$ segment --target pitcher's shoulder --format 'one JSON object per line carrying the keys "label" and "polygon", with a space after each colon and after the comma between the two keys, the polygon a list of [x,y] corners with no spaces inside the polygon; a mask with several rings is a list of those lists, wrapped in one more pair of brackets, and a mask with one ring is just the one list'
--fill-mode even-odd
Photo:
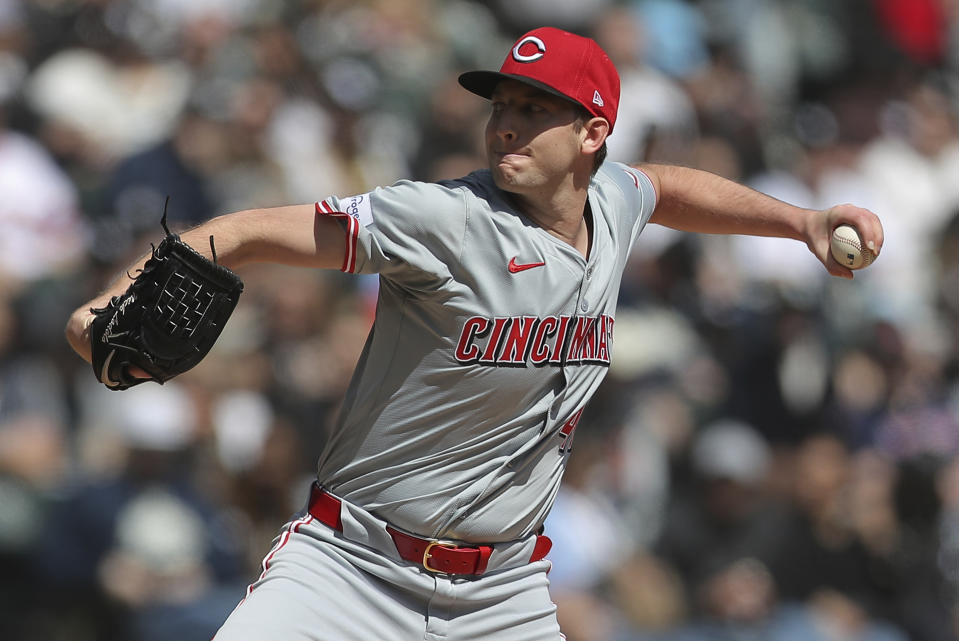
{"label": "pitcher's shoulder", "polygon": [[644,183],[651,183],[649,177],[641,170],[621,162],[606,160],[593,177],[593,184],[599,188],[615,187],[622,190],[628,189],[635,190],[644,188]]}
{"label": "pitcher's shoulder", "polygon": [[459,178],[439,181],[435,184],[438,188],[461,192],[465,191],[482,198],[488,198],[492,195],[496,194],[498,190],[493,180],[491,173],[488,169],[479,169]]}

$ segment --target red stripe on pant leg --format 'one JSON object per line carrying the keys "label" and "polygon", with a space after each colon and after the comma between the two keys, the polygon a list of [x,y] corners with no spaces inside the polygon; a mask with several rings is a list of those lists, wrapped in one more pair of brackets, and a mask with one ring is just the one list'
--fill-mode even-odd
{"label": "red stripe on pant leg", "polygon": [[255,584],[261,581],[265,576],[275,555],[285,546],[293,533],[298,531],[300,526],[309,523],[313,520],[312,516],[308,515],[291,523],[289,527],[283,532],[277,542],[264,558],[261,564],[262,572],[256,580],[248,586],[244,599],[250,595],[253,590]]}

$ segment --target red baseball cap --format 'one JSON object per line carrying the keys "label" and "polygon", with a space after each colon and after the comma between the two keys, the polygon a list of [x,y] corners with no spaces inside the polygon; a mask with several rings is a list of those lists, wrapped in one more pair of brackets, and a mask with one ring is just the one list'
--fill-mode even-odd
{"label": "red baseball cap", "polygon": [[517,40],[498,72],[490,71],[470,71],[459,76],[459,83],[469,91],[489,99],[498,83],[506,78],[516,80],[578,103],[593,115],[604,118],[609,122],[611,132],[615,122],[620,95],[620,81],[618,73],[608,56],[594,40],[552,27],[542,27],[530,31]]}

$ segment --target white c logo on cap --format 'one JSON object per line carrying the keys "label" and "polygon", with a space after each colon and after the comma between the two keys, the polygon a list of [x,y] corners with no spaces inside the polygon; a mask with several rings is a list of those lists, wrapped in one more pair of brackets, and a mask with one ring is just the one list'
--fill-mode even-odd
{"label": "white c logo on cap", "polygon": [[[512,55],[515,60],[522,63],[529,63],[538,60],[544,56],[546,49],[545,43],[537,37],[533,36],[527,36],[518,42],[512,50]],[[520,49],[527,43],[531,43],[535,45],[537,49],[536,53],[529,55],[524,55],[520,53]]]}

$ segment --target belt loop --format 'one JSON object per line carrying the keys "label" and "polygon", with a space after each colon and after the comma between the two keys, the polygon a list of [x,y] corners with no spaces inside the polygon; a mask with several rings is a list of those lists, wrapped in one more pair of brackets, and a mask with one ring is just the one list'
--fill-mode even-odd
{"label": "belt loop", "polygon": [[493,548],[492,546],[482,545],[477,548],[479,551],[479,557],[476,565],[475,572],[476,575],[481,575],[485,573]]}

